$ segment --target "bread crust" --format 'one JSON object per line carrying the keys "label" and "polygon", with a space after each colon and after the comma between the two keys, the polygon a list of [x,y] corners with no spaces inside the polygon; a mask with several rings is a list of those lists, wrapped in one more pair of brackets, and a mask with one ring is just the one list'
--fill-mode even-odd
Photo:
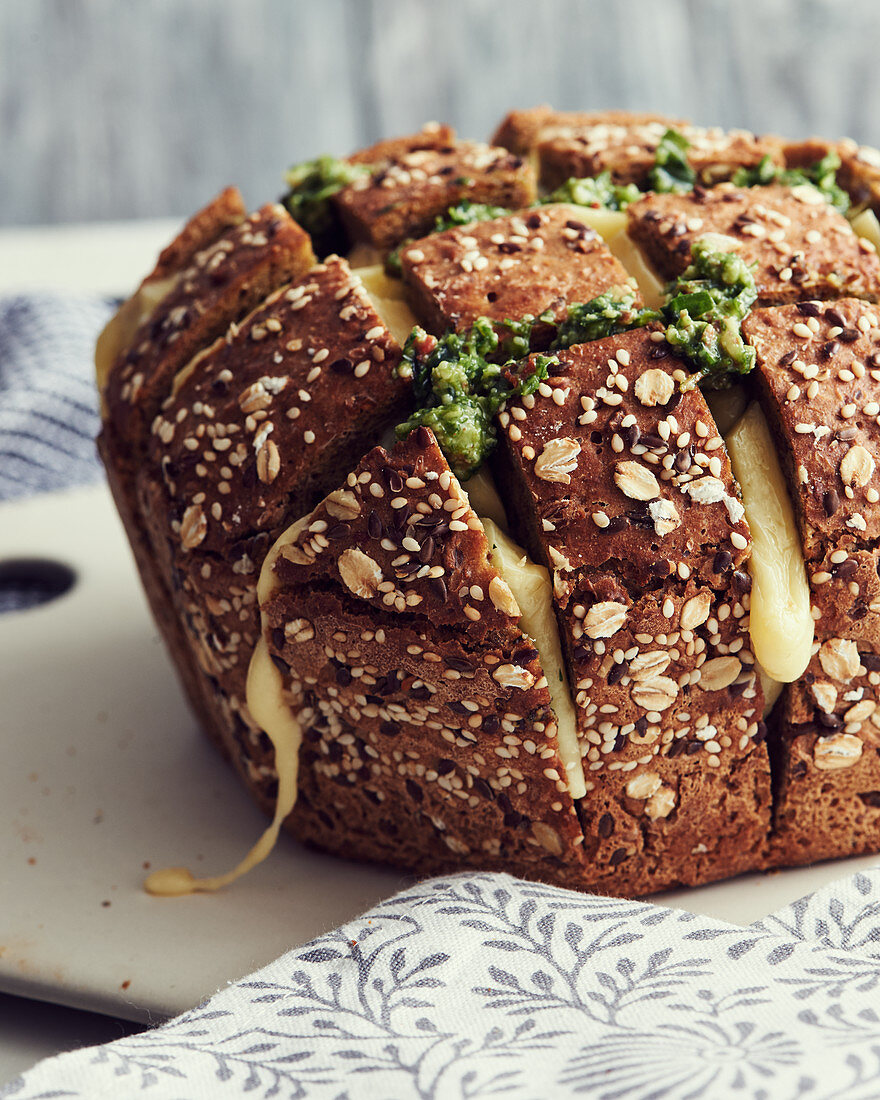
{"label": "bread crust", "polygon": [[777,184],[746,189],[723,184],[711,189],[701,189],[685,194],[651,194],[628,207],[628,232],[662,278],[671,279],[681,274],[691,262],[693,243],[705,234],[718,234],[730,240],[722,243],[753,267],[759,304],[779,304],[811,298],[831,299],[854,295],[875,301],[880,293],[880,261],[873,247],[855,234],[846,219],[821,200],[818,192],[809,185],[793,189]]}
{"label": "bread crust", "polygon": [[[755,865],[769,827],[769,765],[764,745],[763,702],[748,638],[750,536],[724,448],[700,391],[679,392],[674,376],[680,366],[658,334],[642,330],[570,348],[559,355],[558,373],[531,398],[512,402],[500,418],[505,431],[496,465],[523,526],[530,530],[532,553],[552,570],[555,606],[577,711],[578,732],[588,777],[588,795],[580,804],[590,862],[589,885],[626,882],[625,889],[637,893],[704,879],[715,859],[733,859],[736,867]],[[737,841],[729,853],[723,818],[707,794],[724,788],[723,813],[736,803]]]}
{"label": "bread crust", "polygon": [[[570,304],[587,301],[615,287],[627,287],[630,277],[596,232],[585,223],[579,207],[557,204],[434,234],[407,245],[401,252],[402,273],[414,312],[422,324],[434,332],[465,329],[481,316],[500,322],[530,314],[536,317],[548,312],[557,323],[565,318]],[[549,326],[533,334],[538,344],[549,342]],[[636,292],[636,304],[641,305],[641,296]]]}
{"label": "bread crust", "polygon": [[536,151],[540,166],[540,182],[550,191],[572,177],[591,177],[607,171],[616,183],[635,183],[644,189],[650,185],[650,174],[655,165],[658,145],[668,129],[673,129],[688,142],[687,157],[699,183],[711,185],[730,178],[739,167],[755,167],[766,157],[779,164],[783,159],[776,139],[759,137],[745,130],[725,131],[717,127],[705,128],[660,116],[611,113],[589,122],[576,121],[555,126],[552,122],[545,123],[539,134]]}
{"label": "bread crust", "polygon": [[413,152],[446,148],[455,144],[456,138],[455,130],[448,125],[437,123],[428,123],[417,133],[403,137],[381,140],[352,154],[346,159],[352,164],[362,164],[379,169],[384,168]]}
{"label": "bread crust", "polygon": [[771,751],[778,777],[768,859],[784,864],[871,850],[880,840],[880,799],[870,795],[880,786],[877,762],[878,728],[874,721],[880,681],[880,552],[880,478],[874,466],[880,407],[880,321],[877,306],[854,298],[828,303],[811,302],[754,311],[744,323],[744,334],[757,351],[756,388],[783,458],[805,558],[815,630],[813,654],[805,674],[782,693],[771,729]]}
{"label": "bread crust", "polygon": [[241,756],[244,770],[260,734],[246,707],[245,690],[249,662],[260,633],[255,587],[266,551],[286,525],[312,507],[408,407],[408,386],[393,374],[402,351],[375,310],[360,281],[341,258],[335,257],[311,269],[301,281],[278,289],[179,373],[151,428],[148,451],[137,478],[141,511],[146,517],[152,553],[165,575],[175,578],[172,597],[214,712],[213,722],[231,755]]}
{"label": "bread crust", "polygon": [[279,588],[263,606],[270,652],[281,672],[305,737],[299,760],[308,798],[295,809],[291,825],[296,834],[323,844],[337,831],[335,850],[406,866],[444,866],[453,854],[463,864],[529,866],[532,876],[560,882],[566,874],[581,875],[583,837],[556,748],[556,724],[538,651],[520,629],[504,583],[489,563],[484,532],[428,429],[418,429],[389,453],[378,447],[367,455],[339,489],[311,513],[297,538],[282,550],[273,569]]}
{"label": "bread crust", "polygon": [[503,149],[475,142],[456,141],[448,146],[411,151],[384,166],[379,172],[358,180],[339,191],[333,199],[351,240],[366,243],[384,251],[389,251],[408,237],[417,237],[431,230],[435,218],[457,203],[467,201],[517,208],[527,206],[537,197],[533,169],[520,158]]}
{"label": "bread crust", "polygon": [[[581,889],[635,895],[764,868],[880,848],[880,486],[874,458],[880,421],[880,321],[880,261],[838,215],[800,189],[721,185],[683,195],[651,195],[630,207],[630,232],[666,277],[683,271],[698,236],[722,232],[756,269],[761,307],[743,325],[759,361],[749,385],[768,417],[791,489],[807,569],[816,635],[807,673],[784,691],[767,726],[749,635],[751,537],[720,434],[699,390],[680,390],[687,372],[656,325],[561,351],[539,391],[502,408],[494,469],[517,538],[548,568],[586,779],[586,796],[572,799],[541,655],[521,629],[513,592],[489,562],[483,529],[427,428],[386,451],[374,446],[383,430],[410,412],[410,384],[394,376],[402,352],[345,262],[334,256],[317,266],[306,234],[276,205],[246,217],[238,192],[229,188],[185,225],[130,304],[131,318],[153,307],[108,366],[100,449],[154,614],[200,721],[267,811],[276,797],[275,749],[246,706],[247,665],[261,635],[283,679],[286,700],[303,729],[298,802],[285,827],[304,841],[349,858],[376,860],[425,873],[465,866],[494,868]],[[614,179],[646,184],[662,132],[671,124],[691,141],[688,156],[700,179],[712,183],[766,156],[782,164],[782,142],[620,112],[573,114],[541,108],[510,114],[496,133],[497,148],[458,140],[447,126],[379,143],[348,158],[374,170],[332,200],[354,238],[383,250],[430,229],[435,216],[463,198],[523,209],[535,199],[535,163],[546,185],[608,169]],[[571,206],[553,204],[423,237],[401,250],[404,273],[419,320],[436,335],[486,316],[497,322],[548,311],[558,322],[572,305],[624,283],[627,273]],[[275,566],[273,590],[258,607],[256,578],[272,542],[304,516]],[[873,195],[858,152],[843,143],[841,185]],[[790,165],[821,152],[815,143],[783,150]],[[532,350],[545,349],[553,328],[537,325]]]}

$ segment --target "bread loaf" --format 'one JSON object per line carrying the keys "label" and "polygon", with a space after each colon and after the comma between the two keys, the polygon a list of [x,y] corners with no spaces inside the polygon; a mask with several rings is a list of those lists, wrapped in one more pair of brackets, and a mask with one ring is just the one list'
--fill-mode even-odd
{"label": "bread loaf", "polygon": [[435,125],[332,162],[328,157],[291,171],[291,193],[249,217],[231,189],[191,220],[100,338],[97,358],[104,422],[99,445],[152,609],[199,720],[267,812],[274,811],[283,772],[285,827],[302,840],[344,857],[384,862],[425,873],[465,866],[501,869],[578,889],[633,896],[766,868],[880,849],[880,327],[876,157],[851,142],[798,142],[693,126],[653,115],[562,113],[542,108],[510,113],[487,146]]}

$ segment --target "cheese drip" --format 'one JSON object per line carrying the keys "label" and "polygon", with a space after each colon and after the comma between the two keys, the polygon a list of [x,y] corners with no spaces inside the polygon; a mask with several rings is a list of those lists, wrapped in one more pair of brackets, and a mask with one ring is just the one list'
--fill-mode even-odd
{"label": "cheese drip", "polygon": [[359,277],[377,313],[395,339],[403,347],[413,328],[418,323],[406,300],[404,284],[400,280],[388,276],[381,265],[354,269],[353,274]]}
{"label": "cheese drip", "polygon": [[[255,649],[249,668],[246,689],[247,705],[253,719],[265,732],[274,747],[278,787],[275,810],[272,822],[241,862],[228,872],[214,877],[196,878],[188,869],[181,867],[164,868],[150,875],[143,885],[147,892],[159,896],[180,896],[197,892],[213,892],[241,877],[266,858],[273,849],[284,821],[296,805],[299,755],[302,732],[287,703],[281,674],[271,659],[265,637],[267,625],[263,615],[262,629],[263,634]],[[262,568],[257,588],[259,603],[264,605],[279,585],[272,568],[283,546],[295,540],[312,518],[308,516],[290,526],[278,539],[267,555]]]}
{"label": "cheese drip", "polygon": [[752,552],[748,566],[752,579],[750,611],[750,635],[754,654],[765,675],[776,682],[787,683],[797,680],[805,671],[810,659],[814,630],[804,559],[785,480],[766,420],[757,403],[752,403],[737,424],[725,437],[734,474],[740,486],[746,515],[752,534]]}
{"label": "cheese drip", "polygon": [[552,586],[547,569],[530,560],[524,551],[490,519],[480,517],[491,549],[488,559],[509,586],[521,611],[520,628],[535,642],[546,677],[552,705],[557,721],[557,748],[573,799],[583,798],[586,794],[583,767],[577,735],[575,709],[564,669],[560,639],[552,604]]}
{"label": "cheese drip", "polygon": [[187,869],[182,867],[165,868],[150,875],[144,883],[147,892],[159,896],[180,896],[197,892],[213,892],[235,881],[265,859],[273,849],[284,821],[295,805],[297,793],[298,759],[302,732],[283,699],[283,684],[280,672],[272,662],[265,639],[261,638],[254,652],[249,669],[247,685],[248,706],[255,720],[267,734],[275,749],[275,767],[278,779],[278,789],[273,820],[244,858],[231,870],[215,877],[197,878]]}
{"label": "cheese drip", "polygon": [[175,274],[169,277],[145,282],[132,297],[123,303],[101,332],[96,343],[95,354],[96,378],[99,391],[103,391],[111,369],[119,354],[129,347],[140,326],[151,317],[160,303],[176,287],[180,276]]}

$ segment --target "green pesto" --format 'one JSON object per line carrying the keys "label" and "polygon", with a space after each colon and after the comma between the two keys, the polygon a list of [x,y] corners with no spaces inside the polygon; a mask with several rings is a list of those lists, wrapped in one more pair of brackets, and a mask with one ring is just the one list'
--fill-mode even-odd
{"label": "green pesto", "polygon": [[716,387],[729,385],[732,375],[749,373],[755,365],[755,350],[744,343],[741,334],[741,324],[757,297],[753,276],[747,264],[737,254],[715,252],[704,240],[696,240],[692,250],[692,262],[685,272],[667,288],[666,301],[659,310],[636,309],[634,290],[615,289],[584,303],[572,305],[566,317],[559,325],[550,350],[557,350],[659,322],[664,323],[666,340],[676,353],[689,361],[695,372],[685,385],[688,389],[698,384]]}
{"label": "green pesto", "polygon": [[825,157],[809,167],[800,169],[788,169],[776,165],[769,156],[763,157],[759,164],[752,168],[739,168],[733,176],[733,183],[738,186],[745,187],[765,185],[776,183],[791,187],[811,184],[821,193],[827,203],[842,214],[846,214],[850,206],[850,196],[837,184],[837,172],[841,165],[840,157],[834,151],[830,151]]}
{"label": "green pesto", "polygon": [[[467,225],[490,220],[511,214],[510,209],[503,207],[464,200],[455,205],[448,207],[444,214],[436,216],[430,234],[441,232],[454,227]],[[413,238],[407,238],[388,254],[385,260],[385,269],[388,274],[400,278],[402,273],[401,256],[402,250],[412,243]]]}
{"label": "green pesto", "polygon": [[[417,411],[396,430],[401,438],[420,425],[431,428],[455,474],[463,479],[474,473],[498,441],[493,419],[506,399],[534,392],[559,359],[538,354],[530,359],[530,374],[522,370],[535,324],[554,324],[552,312],[540,316],[496,322],[482,316],[464,333],[448,332],[438,339],[415,327],[406,343],[397,375],[411,379]],[[638,308],[633,284],[613,289],[585,303],[573,304],[558,324],[551,352],[659,322],[670,347],[691,365],[694,373],[681,386],[685,390],[701,384],[715,388],[730,385],[731,376],[748,373],[755,366],[755,350],[742,341],[741,324],[757,297],[752,271],[737,254],[715,252],[702,238],[694,243],[690,267],[668,287],[666,303],[658,310]]]}
{"label": "green pesto", "polygon": [[681,133],[673,129],[667,129],[660,141],[655,153],[655,163],[648,176],[651,191],[664,193],[673,192],[686,192],[692,190],[696,182],[696,173],[688,161],[687,152],[691,144]]}
{"label": "green pesto", "polygon": [[324,255],[335,247],[341,233],[341,228],[329,201],[331,197],[344,187],[358,179],[368,176],[373,170],[370,165],[354,164],[325,155],[290,168],[284,176],[290,190],[281,199],[291,216],[312,236],[316,249]]}
{"label": "green pesto", "polygon": [[497,442],[494,418],[503,402],[510,397],[534,392],[542,379],[548,377],[548,366],[556,360],[546,356],[536,356],[532,362],[533,370],[527,376],[520,372],[521,359],[508,359],[504,364],[492,360],[503,350],[503,343],[490,320],[480,317],[465,333],[448,332],[441,338],[432,337],[419,327],[415,328],[406,342],[398,374],[411,379],[418,410],[395,430],[401,439],[419,425],[432,429],[454,473],[460,478],[467,478],[480,466]]}
{"label": "green pesto", "polygon": [[539,201],[541,205],[553,203],[567,203],[595,209],[622,211],[644,195],[635,184],[614,184],[610,171],[605,171],[595,177],[577,178],[572,177],[546,197]]}
{"label": "green pesto", "polygon": [[551,345],[552,350],[564,349],[576,344],[588,342],[643,326],[662,317],[659,311],[636,308],[636,290],[632,285],[613,289],[586,302],[570,305],[565,319],[558,324],[557,333]]}
{"label": "green pesto", "polygon": [[700,238],[693,244],[691,265],[668,289],[668,298],[661,310],[666,321],[665,339],[675,351],[689,360],[696,373],[682,387],[689,389],[699,384],[715,388],[730,385],[733,375],[749,373],[755,366],[756,350],[744,343],[740,327],[756,299],[757,293],[751,269],[737,254],[715,252]]}

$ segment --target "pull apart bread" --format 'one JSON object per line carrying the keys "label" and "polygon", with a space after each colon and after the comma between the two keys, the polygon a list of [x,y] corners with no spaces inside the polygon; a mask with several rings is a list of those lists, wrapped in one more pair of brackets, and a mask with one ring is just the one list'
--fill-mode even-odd
{"label": "pull apart bread", "polygon": [[510,113],[489,145],[461,140],[445,125],[291,170],[289,194],[249,216],[233,188],[195,215],[101,336],[96,355],[104,416],[100,448],[152,609],[198,718],[261,805],[297,837],[333,853],[428,872],[475,865],[607,894],[629,895],[880,848],[880,283],[877,155],[850,142],[799,142],[703,128],[653,115],[562,113],[542,108]]}

